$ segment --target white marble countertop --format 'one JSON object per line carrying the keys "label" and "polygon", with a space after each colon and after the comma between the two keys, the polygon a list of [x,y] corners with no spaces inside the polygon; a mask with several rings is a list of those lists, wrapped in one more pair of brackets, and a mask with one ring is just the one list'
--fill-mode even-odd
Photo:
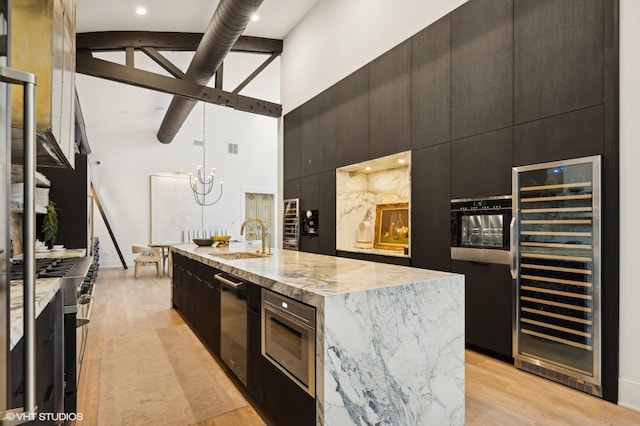
{"label": "white marble countertop", "polygon": [[272,249],[273,254],[265,257],[231,260],[218,257],[215,255],[236,252],[257,252],[262,247],[258,244],[240,243],[232,243],[227,247],[200,247],[193,245],[181,245],[172,247],[174,251],[228,273],[317,307],[321,305],[325,297],[441,279],[456,275],[451,273],[373,262],[287,250]]}
{"label": "white marble countertop", "polygon": [[[57,259],[58,258],[71,258],[86,257],[86,249],[72,249],[54,250],[50,249],[45,251],[36,251],[35,256],[36,259],[45,258]],[[21,253],[14,256],[13,259],[18,260],[23,260],[23,254]]]}
{"label": "white marble countertop", "polygon": [[[10,349],[13,349],[23,336],[24,332],[23,315],[24,317],[23,306],[23,280],[11,281],[10,292]],[[61,282],[61,278],[45,278],[36,280],[35,291],[35,303],[36,317],[38,317],[60,288]]]}
{"label": "white marble countertop", "polygon": [[229,247],[217,248],[190,245],[174,246],[172,251],[316,307],[315,347],[316,363],[316,423],[321,425],[348,424],[436,424],[463,425],[464,420],[464,279],[462,275],[394,265],[286,250],[274,250],[271,256],[246,259],[226,260],[215,255],[238,252],[257,252],[259,245],[232,243]]}
{"label": "white marble countertop", "polygon": [[[24,335],[23,312],[23,281],[19,280],[12,280],[10,290],[10,350],[14,347]],[[36,317],[38,317],[43,310],[52,299],[61,287],[61,278],[38,278],[35,283],[35,291]],[[61,258],[78,258],[86,256],[86,249],[65,249],[63,250],[51,250],[36,252],[35,256],[37,259],[44,258],[56,259]],[[13,257],[17,260],[22,260],[24,255],[20,254]]]}

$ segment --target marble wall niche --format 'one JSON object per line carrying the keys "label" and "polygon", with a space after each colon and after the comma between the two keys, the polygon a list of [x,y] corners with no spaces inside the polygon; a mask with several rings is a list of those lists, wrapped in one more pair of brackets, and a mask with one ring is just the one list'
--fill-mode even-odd
{"label": "marble wall niche", "polygon": [[[411,212],[410,205],[411,184],[410,179],[410,151],[336,169],[336,249],[340,251],[346,251],[404,257],[409,257],[402,251],[394,250],[356,247],[360,222],[367,221],[371,224],[371,237],[374,238],[376,214],[376,205],[405,202],[409,203],[409,217]],[[409,222],[409,236],[411,238],[411,226]],[[370,166],[370,170],[365,169]]]}

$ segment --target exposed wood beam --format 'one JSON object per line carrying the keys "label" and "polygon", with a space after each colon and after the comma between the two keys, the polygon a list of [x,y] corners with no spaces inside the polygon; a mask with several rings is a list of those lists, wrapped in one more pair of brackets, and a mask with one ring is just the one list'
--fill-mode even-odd
{"label": "exposed wood beam", "polygon": [[127,67],[134,67],[134,48],[130,47],[127,47],[126,50],[126,58],[125,62]]}
{"label": "exposed wood beam", "polygon": [[177,67],[153,47],[145,47],[140,49],[155,62],[172,75],[176,78],[182,79],[186,78],[185,73]]}
{"label": "exposed wood beam", "polygon": [[282,113],[282,108],[280,104],[273,103],[224,91],[218,89],[200,85],[188,80],[174,78],[95,58],[86,52],[79,52],[76,56],[76,71],[80,73],[166,93],[185,97],[218,105],[227,106],[237,110],[259,114],[272,117],[280,117]]}
{"label": "exposed wood beam", "polygon": [[[76,33],[76,46],[77,50],[87,49],[93,51],[116,51],[131,47],[138,49],[145,47],[153,47],[160,51],[166,50],[171,51],[195,51],[202,37],[202,33],[164,32],[124,31],[108,31],[104,32]],[[233,47],[232,51],[255,53],[267,53],[282,52],[283,40],[245,36],[241,36]]]}
{"label": "exposed wood beam", "polygon": [[233,91],[233,93],[238,93],[245,87],[261,72],[274,60],[279,56],[279,53],[273,53],[252,73],[237,87]]}

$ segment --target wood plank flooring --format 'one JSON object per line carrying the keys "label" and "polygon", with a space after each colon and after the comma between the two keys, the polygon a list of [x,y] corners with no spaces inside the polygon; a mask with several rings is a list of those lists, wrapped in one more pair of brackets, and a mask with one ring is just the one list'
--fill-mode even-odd
{"label": "wood plank flooring", "polygon": [[[212,425],[216,426],[265,425],[261,419],[176,312],[171,309],[171,284],[168,278],[157,278],[152,270],[143,268],[135,280],[132,270],[102,269],[98,280],[79,392],[78,411],[84,418],[80,425]],[[466,352],[466,425],[640,425],[640,413],[630,410],[516,369],[510,365],[471,351]]]}

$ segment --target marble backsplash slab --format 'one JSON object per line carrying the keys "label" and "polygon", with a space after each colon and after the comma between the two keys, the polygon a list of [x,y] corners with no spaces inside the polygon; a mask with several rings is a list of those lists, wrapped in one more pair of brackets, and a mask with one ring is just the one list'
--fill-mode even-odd
{"label": "marble backsplash slab", "polygon": [[372,173],[364,173],[337,171],[336,176],[336,250],[350,251],[356,248],[356,242],[358,238],[358,227],[361,221],[368,220],[371,224],[372,233],[375,227],[376,205],[405,202],[410,202],[411,183],[409,167],[400,167]]}

